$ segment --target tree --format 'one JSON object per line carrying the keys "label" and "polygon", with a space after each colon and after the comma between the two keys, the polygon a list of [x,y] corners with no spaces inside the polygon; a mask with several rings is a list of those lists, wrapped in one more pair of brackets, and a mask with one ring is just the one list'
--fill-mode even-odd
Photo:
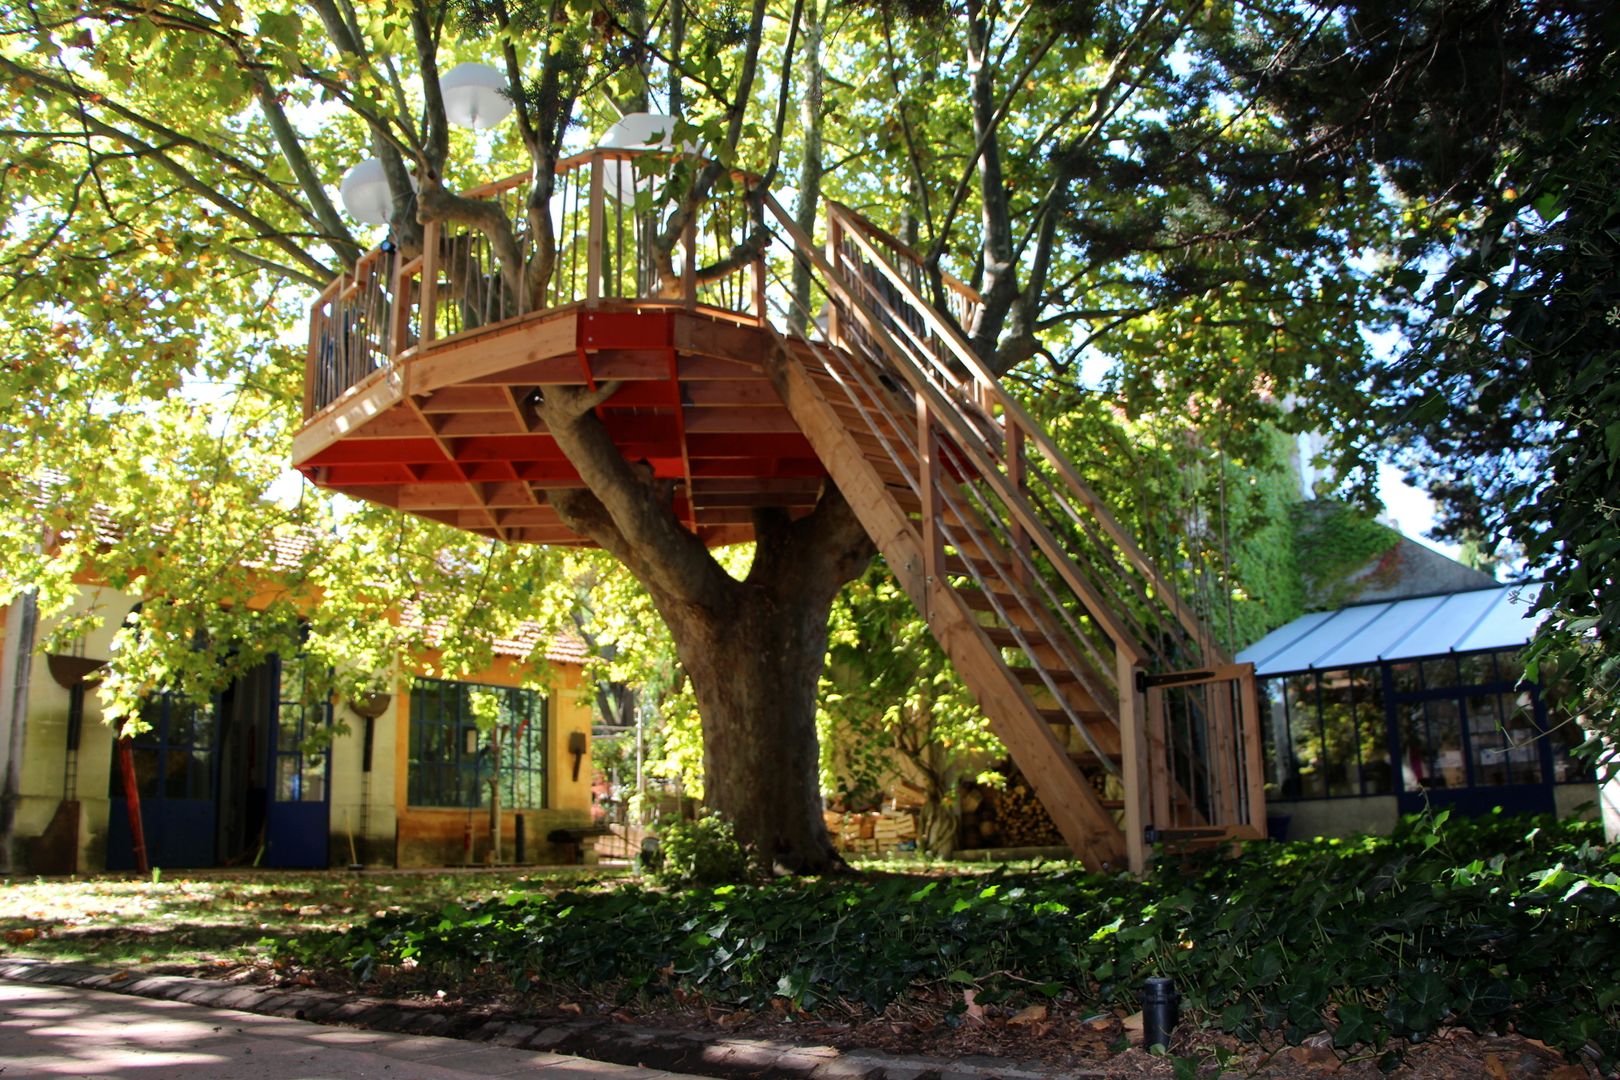
{"label": "tree", "polygon": [[[199,424],[198,379],[223,379],[286,431],[298,369],[278,332],[296,323],[296,294],[319,287],[364,249],[328,195],[340,167],[370,151],[382,160],[394,200],[391,236],[406,256],[419,250],[425,221],[474,226],[500,258],[502,283],[521,311],[539,303],[557,252],[549,209],[554,169],[572,126],[600,127],[612,110],[662,102],[713,159],[675,172],[652,255],[661,282],[674,281],[674,242],[700,203],[734,164],[773,180],[782,165],[799,165],[801,210],[814,207],[815,183],[914,238],[932,270],[955,266],[986,298],[967,335],[995,369],[1066,381],[1089,356],[1114,356],[1133,407],[1208,399],[1240,430],[1248,418],[1278,418],[1286,395],[1315,389],[1290,423],[1356,412],[1373,291],[1352,257],[1391,238],[1395,225],[1371,168],[1324,158],[1245,82],[1241,41],[1277,53],[1313,26],[1309,9],[1145,2],[1076,9],[977,1],[917,11],[721,5],[475,1],[373,9],[327,0],[298,8],[43,3],[7,14],[0,33],[8,122],[7,217],[27,225],[3,256],[10,301],[43,306],[13,322],[16,430],[46,434],[53,468],[70,460],[80,537],[99,493],[92,465],[103,455],[85,435],[60,433],[63,400],[97,403],[110,428],[179,394]],[[749,571],[734,577],[672,516],[668,491],[622,459],[592,410],[613,388],[546,393],[538,413],[588,487],[550,496],[561,517],[632,571],[666,621],[703,716],[708,798],[766,858],[809,871],[836,863],[817,810],[814,710],[832,598],[866,566],[873,549],[834,486],[807,518],[761,507]],[[492,615],[460,603],[446,618],[481,625],[539,601],[547,556],[494,550],[364,510],[331,529],[387,585],[423,594],[413,572],[500,597]],[[489,165],[473,165],[470,137],[448,125],[436,76],[452,59],[498,56],[516,109],[514,123],[486,142]],[[458,195],[486,174],[521,166],[529,177],[520,226],[539,241],[520,251],[516,224],[494,203]],[[386,591],[319,557],[304,572],[352,614],[387,608]],[[287,512],[232,446],[244,510],[285,525]],[[169,581],[194,623],[229,589]],[[19,580],[68,580],[56,547]],[[391,564],[378,541],[393,529],[418,557]],[[90,354],[54,372],[52,335]],[[812,87],[799,118],[786,105],[798,84]],[[17,528],[8,547],[21,553],[39,538]],[[170,636],[163,663],[180,667],[180,636]],[[211,524],[199,514],[198,543],[215,545]],[[302,506],[297,519],[324,522],[328,511]]]}
{"label": "tree", "polygon": [[1517,548],[1528,572],[1549,580],[1538,604],[1550,613],[1533,647],[1531,668],[1611,738],[1620,733],[1615,704],[1620,681],[1620,610],[1614,573],[1620,528],[1613,497],[1620,462],[1620,403],[1614,377],[1620,322],[1615,270],[1620,251],[1620,213],[1610,181],[1620,155],[1614,118],[1620,92],[1620,13],[1605,4],[1432,0],[1412,5],[1371,0],[1343,5],[1341,20],[1269,78],[1267,96],[1319,134],[1324,153],[1375,160],[1410,207],[1411,229],[1389,271],[1391,301],[1405,307],[1403,348],[1378,378],[1379,420],[1414,477],[1432,489],[1443,511],[1438,533],[1496,554]]}

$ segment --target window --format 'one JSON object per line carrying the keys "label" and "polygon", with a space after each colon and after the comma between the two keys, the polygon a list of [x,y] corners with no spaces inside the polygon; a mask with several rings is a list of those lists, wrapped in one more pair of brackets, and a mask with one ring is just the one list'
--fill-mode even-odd
{"label": "window", "polygon": [[489,783],[498,751],[502,807],[517,809],[545,807],[546,698],[533,690],[421,678],[414,681],[410,697],[408,803],[425,807],[475,807],[489,804]]}
{"label": "window", "polygon": [[1390,794],[1394,780],[1389,758],[1381,674],[1376,665],[1304,674],[1261,682],[1261,696],[1268,704],[1271,719],[1266,731],[1268,795],[1283,800]]}
{"label": "window", "polygon": [[275,798],[277,802],[320,802],[326,799],[327,772],[324,748],[308,753],[303,752],[305,741],[331,722],[331,701],[319,698],[305,668],[309,662],[300,656],[278,658],[276,662],[278,709],[273,751]]}
{"label": "window", "polygon": [[[149,729],[132,737],[131,750],[138,794],[143,798],[188,799],[210,799],[213,795],[214,710],[210,703],[199,704],[177,694],[162,693],[144,703],[141,712],[142,719]],[[117,755],[112,760],[108,796],[121,800],[125,793]]]}

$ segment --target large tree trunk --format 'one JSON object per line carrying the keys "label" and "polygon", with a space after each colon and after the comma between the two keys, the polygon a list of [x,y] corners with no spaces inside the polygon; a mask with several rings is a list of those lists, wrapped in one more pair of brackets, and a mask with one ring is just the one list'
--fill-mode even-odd
{"label": "large tree trunk", "polygon": [[647,590],[668,626],[699,703],[705,746],[705,801],[726,816],[761,864],[811,874],[840,866],[821,815],[815,721],[817,690],[826,650],[829,609],[842,585],[862,572],[876,550],[846,501],[829,479],[813,513],[793,521],[782,509],[755,511],[756,552],[745,580],[733,579],[672,513],[672,485],[625,461],[591,409],[616,388],[608,386],[591,393],[551,387],[540,407],[548,428],[590,488],[552,491],[549,498],[565,524],[618,558]]}
{"label": "large tree trunk", "polygon": [[691,679],[703,721],[705,802],[733,822],[739,839],[752,846],[760,862],[802,873],[822,872],[840,863],[822,823],[816,718],[818,684],[826,652],[828,611],[842,580],[815,580],[794,570],[793,552],[811,540],[784,530],[761,541],[779,548],[775,554],[760,550],[757,556],[782,568],[768,575],[749,574],[720,610],[679,603],[665,614],[683,664]]}

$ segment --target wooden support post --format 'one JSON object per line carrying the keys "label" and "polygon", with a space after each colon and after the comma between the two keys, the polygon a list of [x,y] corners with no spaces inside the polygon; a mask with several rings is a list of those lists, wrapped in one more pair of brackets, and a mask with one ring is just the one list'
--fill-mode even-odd
{"label": "wooden support post", "polygon": [[1150,687],[1145,696],[1148,786],[1150,802],[1150,823],[1156,828],[1171,828],[1178,824],[1173,805],[1173,779],[1170,773],[1169,747],[1165,692],[1162,688]]}
{"label": "wooden support post", "polygon": [[696,306],[697,298],[696,265],[697,261],[696,214],[688,221],[683,231],[682,240],[685,255],[682,270],[682,298],[687,309],[691,310]]}
{"label": "wooden support post", "polygon": [[[608,166],[601,152],[591,154],[588,215],[587,268],[586,306],[594,307],[600,301],[604,259],[604,238],[605,224],[604,201],[604,171]],[[618,167],[616,161],[612,167]]]}
{"label": "wooden support post", "polygon": [[1211,730],[1206,744],[1212,760],[1208,763],[1212,789],[1210,825],[1241,825],[1239,810],[1237,748],[1234,729],[1233,684],[1226,680],[1218,680],[1204,684],[1206,714]]}
{"label": "wooden support post", "polygon": [[[826,244],[826,261],[837,275],[842,275],[840,250],[843,238],[843,230],[841,221],[836,213],[828,212],[828,238]],[[830,343],[836,346],[841,345],[841,328],[839,324],[839,314],[833,290],[829,290],[827,304],[827,336]]]}
{"label": "wooden support post", "polygon": [[394,266],[390,287],[392,291],[391,315],[387,348],[388,361],[391,365],[395,358],[408,347],[410,312],[410,281],[405,269],[408,262],[397,249],[393,254]]}
{"label": "wooden support post", "polygon": [[1263,718],[1261,714],[1257,683],[1252,664],[1246,664],[1247,670],[1237,678],[1237,700],[1240,711],[1238,719],[1241,744],[1245,798],[1245,824],[1265,830],[1267,826],[1265,806],[1265,784],[1262,735]]}
{"label": "wooden support post", "polygon": [[766,264],[762,257],[752,262],[753,307],[755,316],[763,327],[767,321]]}
{"label": "wooden support post", "polygon": [[1121,748],[1121,768],[1124,791],[1124,827],[1128,868],[1134,875],[1146,872],[1150,852],[1146,839],[1146,829],[1154,823],[1150,798],[1149,750],[1146,723],[1147,699],[1137,687],[1137,673],[1141,670],[1130,653],[1123,649],[1116,649],[1116,660]]}
{"label": "wooden support post", "polygon": [[134,858],[138,872],[143,876],[149,875],[150,869],[146,845],[139,793],[131,748],[132,741],[128,736],[117,739],[117,754],[130,824]]}
{"label": "wooden support post", "polygon": [[[916,398],[918,429],[919,476],[921,499],[920,511],[925,584],[931,609],[933,585],[942,580],[941,571],[944,564],[943,542],[939,525],[940,501],[938,489],[940,444],[930,415],[927,399],[920,395]],[[930,618],[930,610],[923,609],[924,619]]]}
{"label": "wooden support post", "polygon": [[[1004,414],[1005,464],[1010,484],[1020,497],[1025,497],[1028,491],[1024,439],[1023,431],[1010,413]],[[1030,539],[1017,514],[1011,514],[1010,519],[1010,542],[1016,556],[1012,561],[1014,578],[1021,583],[1028,583],[1027,567],[1032,554]]]}
{"label": "wooden support post", "polygon": [[424,224],[420,298],[420,342],[425,345],[437,339],[437,322],[438,288],[440,272],[440,227],[436,221]]}
{"label": "wooden support post", "polygon": [[306,356],[303,402],[303,418],[307,420],[316,412],[316,393],[319,374],[319,362],[322,352],[322,341],[327,324],[326,311],[328,301],[324,295],[310,308],[309,325],[309,346]]}

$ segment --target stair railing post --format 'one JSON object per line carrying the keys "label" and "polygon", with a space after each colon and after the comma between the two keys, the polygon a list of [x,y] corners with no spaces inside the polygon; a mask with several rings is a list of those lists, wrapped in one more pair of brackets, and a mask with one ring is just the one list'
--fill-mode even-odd
{"label": "stair railing post", "polygon": [[606,166],[602,152],[591,154],[588,206],[587,268],[586,301],[588,307],[596,307],[601,297],[604,254],[603,250],[605,227],[604,170]]}
{"label": "stair railing post", "polygon": [[1139,687],[1138,677],[1142,669],[1126,649],[1116,649],[1116,674],[1119,690],[1119,720],[1121,740],[1121,778],[1124,789],[1124,828],[1128,869],[1135,875],[1146,871],[1148,859],[1147,829],[1153,824],[1151,794],[1149,790],[1152,774],[1147,726],[1147,697]]}
{"label": "stair railing post", "polygon": [[[829,210],[828,217],[828,238],[826,244],[826,262],[837,272],[841,272],[840,251],[843,241],[843,230],[842,223],[837,213]],[[827,334],[829,343],[838,346],[841,342],[841,330],[838,308],[830,291],[827,302],[827,315],[828,319]]]}
{"label": "stair railing post", "polygon": [[410,280],[405,270],[407,261],[397,248],[391,255],[394,263],[391,283],[392,297],[390,327],[388,345],[388,364],[391,368],[395,360],[407,347],[409,332],[410,310]]}
{"label": "stair railing post", "polygon": [[689,310],[695,308],[697,300],[697,290],[696,267],[698,252],[696,218],[696,210],[688,220],[682,234],[682,243],[685,255],[682,270],[682,296],[685,307]]}
{"label": "stair railing post", "polygon": [[[1003,414],[1005,453],[1005,463],[1009,481],[1017,493],[1028,501],[1027,471],[1024,432],[1009,411]],[[1015,513],[1010,518],[1010,539],[1013,549],[1020,557],[1013,560],[1013,576],[1020,584],[1027,584],[1027,567],[1032,556],[1031,540],[1018,517]]]}
{"label": "stair railing post", "polygon": [[1261,738],[1261,716],[1257,682],[1252,664],[1238,677],[1236,697],[1240,714],[1238,718],[1241,757],[1243,769],[1244,813],[1244,824],[1266,830],[1263,749]]}
{"label": "stair railing post", "polygon": [[941,581],[941,568],[944,562],[943,543],[939,527],[940,502],[938,488],[938,463],[940,448],[927,400],[923,395],[916,397],[921,505],[920,510],[923,544],[924,578],[924,594],[927,599],[926,609],[922,613],[925,619],[931,618],[933,603],[932,596],[936,582]]}
{"label": "stair railing post", "polygon": [[436,222],[429,222],[424,225],[421,276],[421,290],[420,341],[425,345],[437,339],[437,318],[440,251],[440,225]]}

